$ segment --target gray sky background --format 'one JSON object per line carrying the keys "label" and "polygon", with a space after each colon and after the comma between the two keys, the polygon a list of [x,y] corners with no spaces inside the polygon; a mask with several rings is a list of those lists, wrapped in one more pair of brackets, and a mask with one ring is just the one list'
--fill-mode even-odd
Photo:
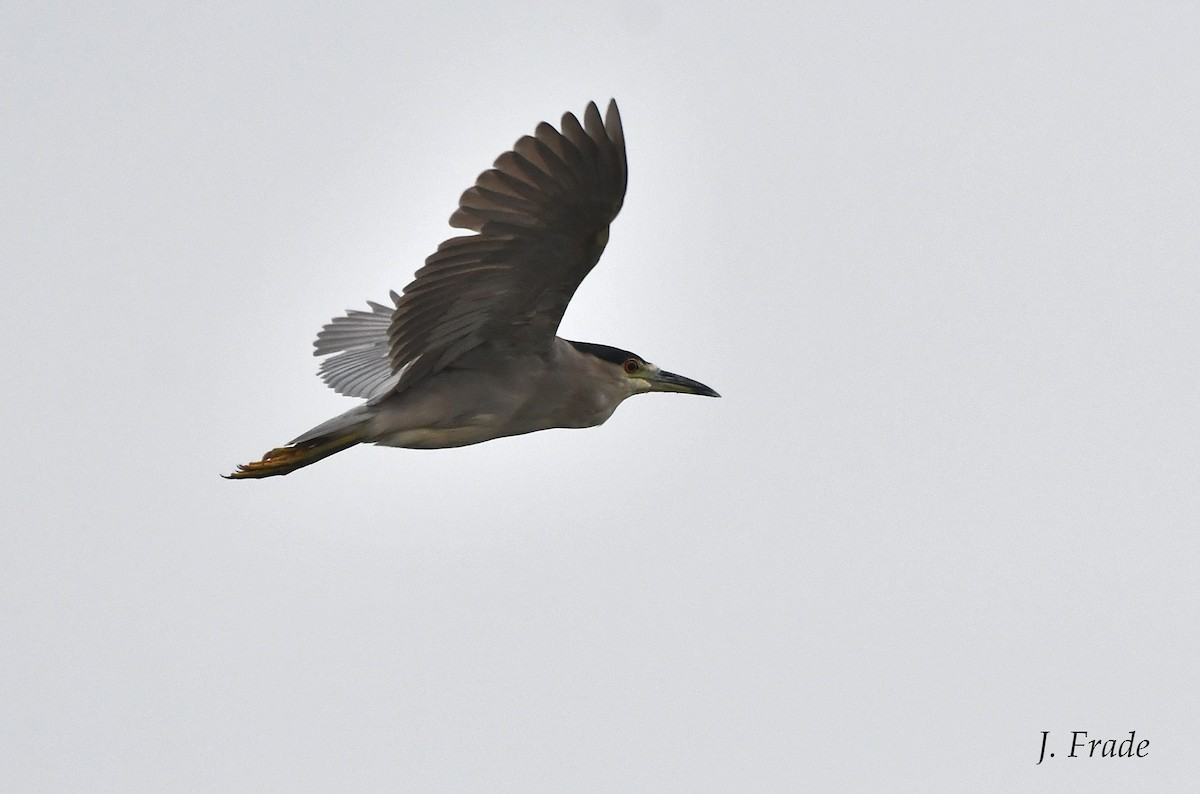
{"label": "gray sky background", "polygon": [[[1200,10],[1195,3],[854,3],[374,4],[153,4],[0,5],[0,322],[5,340],[0,436],[0,781],[10,791],[1181,791],[1200,778],[1200,689],[1197,685],[1200,543]],[[722,391],[723,401],[660,395],[631,399],[602,429],[548,432],[445,452],[358,448],[283,479],[228,483],[217,476],[352,405],[315,379],[310,341],[329,317],[400,288],[442,238],[459,193],[522,133],[615,95],[623,112],[630,154],[629,194],[606,255],[567,313],[562,335],[622,346]],[[1070,730],[1152,741],[1142,759],[1064,759]],[[1043,730],[1058,756],[1035,767]]]}

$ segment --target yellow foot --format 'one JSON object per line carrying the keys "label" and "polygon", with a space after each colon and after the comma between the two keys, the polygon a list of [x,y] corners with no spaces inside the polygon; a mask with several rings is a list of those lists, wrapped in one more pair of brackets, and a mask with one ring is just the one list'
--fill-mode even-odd
{"label": "yellow foot", "polygon": [[228,479],[259,478],[286,474],[312,462],[312,450],[299,447],[284,447],[274,449],[264,454],[261,460],[238,465],[238,470],[228,475],[221,475]]}
{"label": "yellow foot", "polygon": [[340,437],[328,437],[301,443],[297,445],[272,449],[264,455],[261,460],[238,466],[238,470],[228,475],[221,475],[228,479],[261,478],[286,474],[316,462],[359,443],[362,437],[360,433],[356,431]]}

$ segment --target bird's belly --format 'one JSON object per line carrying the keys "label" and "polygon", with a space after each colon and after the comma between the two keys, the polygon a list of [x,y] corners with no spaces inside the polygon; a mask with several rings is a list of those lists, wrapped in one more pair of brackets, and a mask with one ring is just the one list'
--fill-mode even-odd
{"label": "bird's belly", "polygon": [[615,405],[593,404],[587,396],[551,378],[532,384],[519,377],[483,377],[471,372],[452,371],[380,406],[369,432],[371,442],[386,446],[425,449],[466,446],[502,437],[522,434],[553,428],[595,426],[607,419]]}
{"label": "bird's belly", "polygon": [[480,443],[502,437],[522,434],[562,426],[549,417],[541,415],[524,415],[514,412],[484,412],[471,413],[451,418],[444,418],[421,426],[391,427],[377,434],[373,440],[378,445],[420,449],[430,449],[465,446]]}
{"label": "bird's belly", "polygon": [[377,445],[415,449],[434,449],[467,446],[507,436],[519,435],[554,428],[576,428],[594,426],[603,422],[612,411],[608,411],[601,416],[577,417],[569,422],[540,412],[511,414],[477,413],[449,422],[444,421],[431,425],[420,427],[397,428],[378,433],[372,440]]}
{"label": "bird's belly", "polygon": [[400,430],[382,435],[374,442],[379,445],[415,449],[433,449],[466,446],[494,439],[511,433],[498,431],[493,415],[482,414],[470,418],[474,420],[460,425],[423,427]]}

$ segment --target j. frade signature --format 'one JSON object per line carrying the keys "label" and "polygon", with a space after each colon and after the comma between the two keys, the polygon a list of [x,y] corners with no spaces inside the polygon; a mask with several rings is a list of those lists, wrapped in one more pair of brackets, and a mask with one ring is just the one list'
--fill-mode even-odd
{"label": "j. frade signature", "polygon": [[[1100,758],[1133,757],[1142,758],[1147,756],[1150,743],[1148,739],[1136,741],[1136,731],[1130,731],[1128,737],[1118,742],[1116,738],[1102,739],[1088,739],[1088,731],[1072,731],[1070,749],[1067,758]],[[1039,766],[1046,758],[1055,758],[1055,752],[1047,752],[1047,748],[1051,743],[1049,739],[1050,731],[1042,731],[1041,749],[1037,763]]]}

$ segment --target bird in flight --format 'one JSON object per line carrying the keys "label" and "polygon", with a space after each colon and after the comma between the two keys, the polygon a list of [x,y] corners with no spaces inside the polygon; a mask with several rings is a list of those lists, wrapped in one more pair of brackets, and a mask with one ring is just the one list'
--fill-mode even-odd
{"label": "bird in flight", "polygon": [[474,233],[446,239],[428,259],[401,295],[391,292],[391,306],[368,301],[369,310],[351,310],[324,326],[314,344],[322,379],[337,392],[367,401],[226,475],[230,480],[285,475],[361,443],[420,449],[456,447],[552,428],[580,428],[602,425],[626,397],[647,392],[672,392],[718,397],[717,392],[702,383],[663,370],[631,352],[606,345],[564,340],[555,335],[574,292],[599,259],[609,238],[609,226],[622,207],[627,181],[625,142],[617,104],[610,101],[603,119],[595,103],[589,103],[581,121],[570,112],[563,115],[559,130],[544,122],[497,159],[462,196],[449,225]]}

